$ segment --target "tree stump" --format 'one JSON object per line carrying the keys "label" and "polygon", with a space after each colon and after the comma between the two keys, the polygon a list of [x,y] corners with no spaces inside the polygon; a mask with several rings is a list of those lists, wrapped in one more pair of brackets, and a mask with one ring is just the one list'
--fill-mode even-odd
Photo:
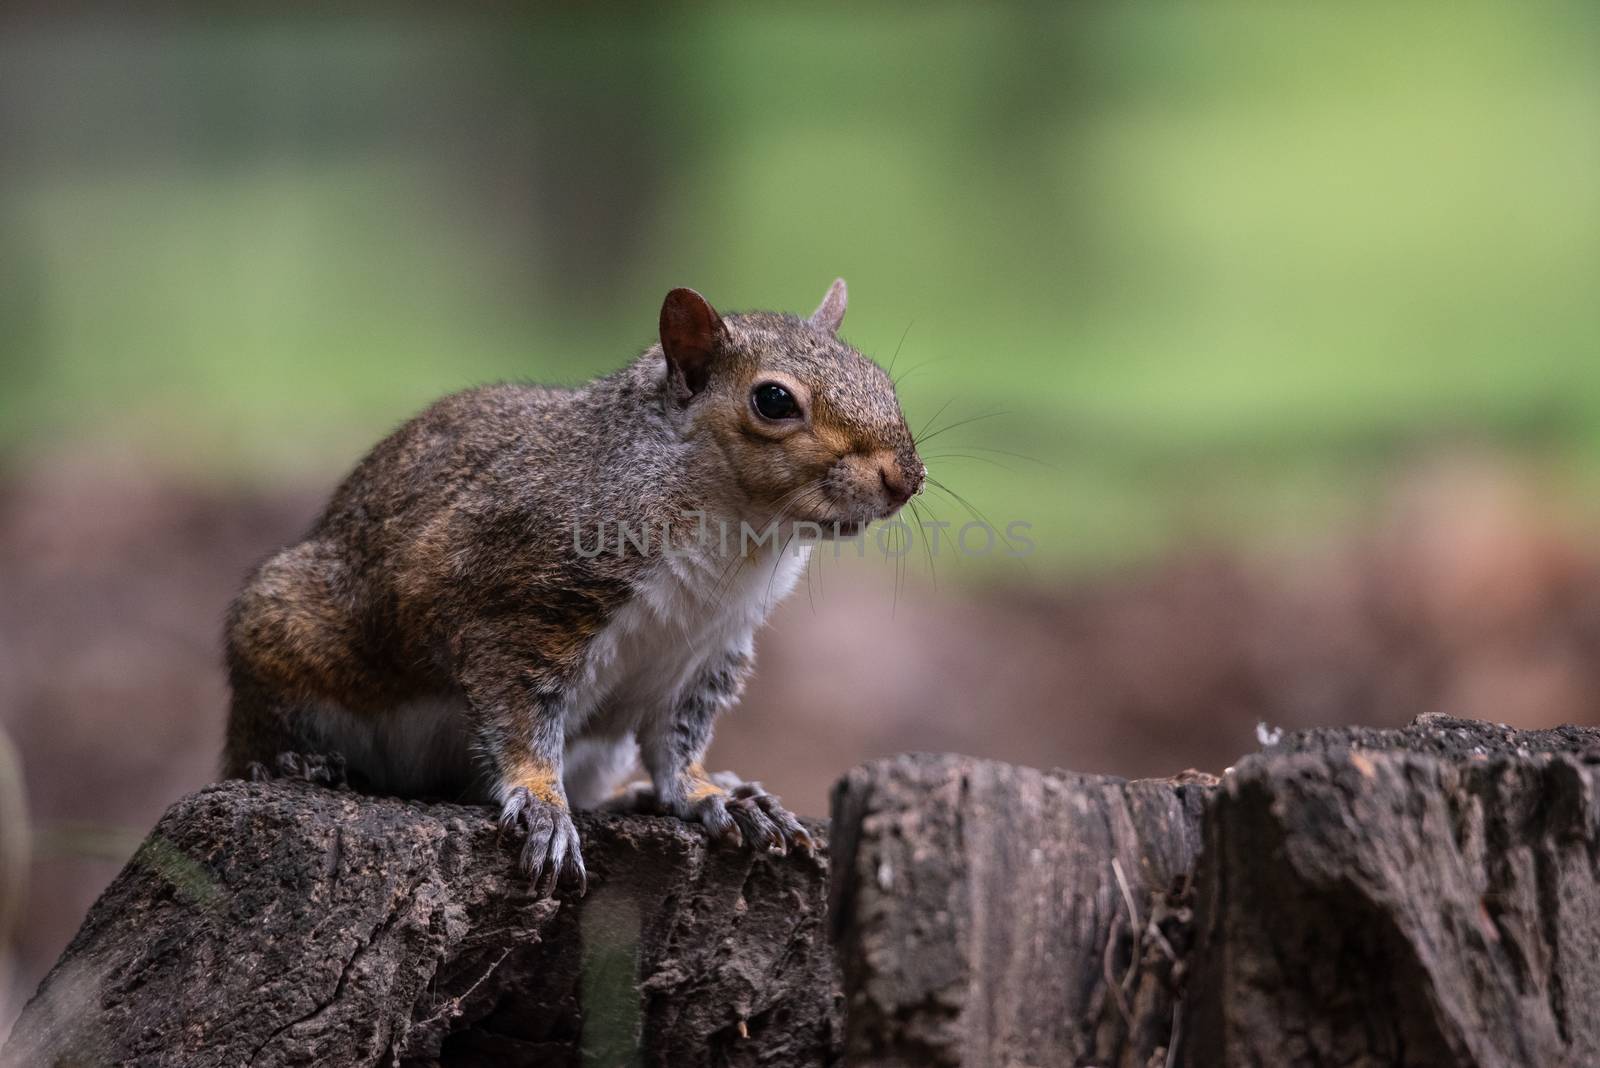
{"label": "tree stump", "polygon": [[668,819],[590,815],[578,818],[591,882],[587,896],[538,901],[515,870],[516,843],[499,840],[489,809],[373,798],[299,785],[227,782],[177,802],[91,911],[83,927],[22,1013],[1,1059],[6,1065],[443,1065],[545,1066],[580,1065],[821,1065],[835,1062],[839,1040],[835,970],[825,935],[826,859],[710,847],[700,831]]}
{"label": "tree stump", "polygon": [[698,830],[670,820],[593,816],[579,820],[592,882],[587,898],[534,899],[485,809],[397,801],[285,784],[222,783],[177,803],[100,901],[20,1019],[0,1061],[8,1065],[752,1065],[969,1066],[1487,1068],[1600,1065],[1600,730],[1528,731],[1426,716],[1403,730],[1326,729],[1281,736],[1225,774],[1133,782],[932,754],[885,759],[852,771],[835,791],[831,893],[827,859],[711,848]]}
{"label": "tree stump", "polygon": [[958,757],[919,755],[882,760],[849,773],[836,790],[834,800],[835,883],[831,914],[847,995],[847,1051],[850,1064],[896,1066],[1089,1064],[1130,1068],[1164,1062],[1172,1037],[1188,927],[1187,882],[1200,846],[1203,808],[1215,780],[1200,774],[1172,780],[1134,781],[1028,769]]}
{"label": "tree stump", "polygon": [[856,1065],[1194,1066],[1441,1066],[1600,1065],[1600,732],[1575,728],[1526,732],[1430,715],[1401,730],[1328,729],[1285,735],[1223,776],[1136,782],[1023,769],[957,757],[919,756],[880,761],[850,773],[835,793],[833,916],[846,996],[846,1050]]}
{"label": "tree stump", "polygon": [[1200,877],[1185,1064],[1401,1066],[1515,1067],[1600,1065],[1600,731],[1572,728],[1519,732],[1489,724],[1430,715],[1399,731],[1326,730],[1286,736],[1279,745],[1239,763],[1209,812]]}

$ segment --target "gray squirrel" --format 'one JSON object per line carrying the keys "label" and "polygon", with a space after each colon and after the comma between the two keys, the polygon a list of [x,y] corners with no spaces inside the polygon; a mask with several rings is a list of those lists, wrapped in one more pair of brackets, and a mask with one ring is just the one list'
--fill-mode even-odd
{"label": "gray squirrel", "polygon": [[[889,517],[921,490],[926,474],[887,373],[838,337],[847,291],[840,278],[810,318],[762,312],[721,316],[696,291],[673,289],[660,310],[659,341],[623,369],[570,391],[516,383],[485,386],[443,397],[376,446],[345,480],[305,538],[255,568],[226,616],[226,657],[232,697],[222,765],[228,777],[343,778],[382,793],[481,800],[499,805],[502,829],[522,836],[521,865],[540,894],[587,883],[571,809],[607,806],[697,820],[717,839],[783,851],[812,844],[798,820],[758,784],[707,773],[702,764],[717,715],[736,701],[753,666],[753,634],[806,567],[805,532],[855,537],[868,522]],[[618,790],[638,758],[650,781]]]}

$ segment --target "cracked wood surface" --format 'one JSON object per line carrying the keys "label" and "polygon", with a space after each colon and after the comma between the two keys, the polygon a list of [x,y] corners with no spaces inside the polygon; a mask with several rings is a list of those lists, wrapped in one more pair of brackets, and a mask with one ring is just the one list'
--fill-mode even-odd
{"label": "cracked wood surface", "polygon": [[1185,1063],[1195,1065],[1457,1066],[1464,1068],[1600,1065],[1600,731],[1572,727],[1522,732],[1479,722],[1430,715],[1399,731],[1348,729],[1305,732],[1237,765],[1208,815],[1199,883]]}
{"label": "cracked wood surface", "polygon": [[1140,781],[1042,771],[952,756],[913,755],[880,760],[851,772],[837,787],[834,802],[835,881],[831,907],[847,998],[847,1053],[852,1064],[929,1068],[948,1065],[1067,1065],[1140,1066],[1164,1061],[1173,1031],[1187,913],[1185,881],[1198,851],[1210,776]]}
{"label": "cracked wood surface", "polygon": [[178,802],[96,906],[19,1021],[0,1063],[22,1065],[766,1065],[1003,1066],[1473,1068],[1600,1065],[1600,730],[1523,731],[1430,715],[1401,730],[1342,728],[1286,734],[1224,775],[1130,782],[936,754],[896,757],[853,770],[836,790],[831,895],[827,859],[709,848],[700,832],[670,820],[585,816],[580,821],[592,890],[581,902],[534,900],[485,809],[377,799],[286,784],[223,783]]}
{"label": "cracked wood surface", "polygon": [[834,969],[822,928],[827,874],[823,857],[771,857],[709,847],[700,832],[665,818],[580,817],[591,888],[584,899],[535,900],[513,866],[515,843],[499,841],[488,809],[373,798],[297,785],[230,782],[205,789],[177,803],[106,892],[19,1019],[1,1060],[6,1064],[269,1065],[815,1065],[831,1063],[838,1044]]}
{"label": "cracked wood surface", "polygon": [[1600,1064],[1600,731],[1571,727],[1534,731],[1426,715],[1402,729],[1336,728],[1287,734],[1210,786],[1195,778],[1130,782],[943,756],[904,755],[850,772],[835,793],[833,915],[846,999],[846,1046],[850,1064],[878,1066],[1092,1065],[1125,1068],[1323,1068],[1575,1068]]}

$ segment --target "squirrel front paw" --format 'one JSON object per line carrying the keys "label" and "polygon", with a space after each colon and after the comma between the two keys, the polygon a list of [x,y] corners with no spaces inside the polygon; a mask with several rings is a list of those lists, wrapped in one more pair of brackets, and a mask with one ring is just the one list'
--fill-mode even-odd
{"label": "squirrel front paw", "polygon": [[796,817],[782,806],[779,798],[766,792],[759,783],[742,781],[730,773],[703,774],[691,771],[681,799],[674,803],[665,801],[653,785],[645,780],[628,784],[600,806],[602,811],[641,815],[670,815],[705,826],[714,839],[733,845],[747,843],[785,854],[795,846],[811,853],[814,842]]}
{"label": "squirrel front paw", "polygon": [[779,798],[767,792],[757,782],[740,782],[725,774],[698,781],[678,808],[681,818],[703,824],[715,838],[734,844],[743,844],[784,854],[797,847],[809,853],[813,848],[813,841],[798,819],[783,806]]}
{"label": "squirrel front paw", "polygon": [[523,836],[519,867],[532,882],[537,896],[550,896],[558,886],[575,886],[580,896],[587,891],[587,875],[581,855],[578,834],[569,812],[564,806],[537,797],[526,787],[517,787],[509,791],[503,804],[499,824],[502,832]]}

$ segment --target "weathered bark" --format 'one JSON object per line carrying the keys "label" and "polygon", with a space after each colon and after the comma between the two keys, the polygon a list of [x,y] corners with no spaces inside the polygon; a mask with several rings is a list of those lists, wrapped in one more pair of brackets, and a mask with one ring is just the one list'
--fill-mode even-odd
{"label": "weathered bark", "polygon": [[1185,1063],[1195,1065],[1461,1066],[1469,1068],[1600,1065],[1600,732],[1574,728],[1521,733],[1470,721],[1428,716],[1402,731],[1317,731],[1286,737],[1280,745],[1237,765],[1208,815],[1186,1024]]}
{"label": "weathered bark", "polygon": [[1174,1030],[1174,1005],[1187,929],[1186,878],[1195,863],[1209,776],[1147,782],[1046,772],[957,757],[907,755],[854,770],[835,791],[833,923],[847,994],[847,1050],[851,1063],[891,1066],[1095,1064],[1131,1067],[1163,1062]]}
{"label": "weathered bark", "polygon": [[583,899],[535,900],[514,870],[515,843],[499,841],[488,810],[370,798],[300,786],[232,782],[205,789],[176,804],[102,897],[18,1021],[1,1061],[9,1065],[578,1065],[822,1065],[836,1062],[839,1036],[835,969],[823,930],[827,860],[708,847],[703,834],[674,820],[596,816],[579,818],[591,886]]}
{"label": "weathered bark", "polygon": [[1189,779],[1135,782],[1033,771],[956,757],[900,757],[855,770],[835,793],[833,917],[847,999],[846,1052],[857,1065],[1348,1066],[1574,1066],[1600,1063],[1600,732],[1574,728],[1528,732],[1441,717],[1425,717],[1404,730],[1332,729],[1290,735],[1238,764],[1216,788]]}
{"label": "weathered bark", "polygon": [[1285,736],[1223,777],[1131,782],[944,756],[895,757],[852,771],[836,790],[831,918],[838,970],[822,929],[827,861],[708,848],[700,832],[672,821],[587,816],[581,822],[592,887],[583,900],[534,900],[483,809],[382,800],[289,785],[212,787],[177,804],[96,907],[21,1019],[1,1060],[8,1064],[792,1065],[979,1066],[1467,1066],[1475,1068],[1600,1065],[1600,732],[1568,728],[1534,733],[1430,716],[1401,731],[1323,730]]}

